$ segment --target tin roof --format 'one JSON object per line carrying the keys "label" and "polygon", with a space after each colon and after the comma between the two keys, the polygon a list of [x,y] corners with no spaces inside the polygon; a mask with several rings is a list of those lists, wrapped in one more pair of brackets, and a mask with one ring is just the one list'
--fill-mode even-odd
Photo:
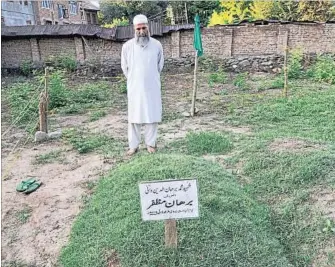
{"label": "tin roof", "polygon": [[88,1],[83,1],[82,4],[82,8],[86,10],[90,10],[99,11],[101,10],[96,6]]}
{"label": "tin roof", "polygon": [[[135,33],[134,30],[133,25],[128,25],[130,26],[120,26],[116,28],[116,39],[119,40],[124,40],[133,38]],[[162,21],[150,21],[149,24],[150,34],[153,36],[162,36],[164,27],[161,22]]]}
{"label": "tin roof", "polygon": [[97,25],[83,24],[71,24],[67,25],[40,25],[18,26],[3,26],[1,29],[1,37],[16,37],[49,36],[68,36],[75,35],[86,36],[99,37],[105,39],[116,39],[116,28],[104,28]]}
{"label": "tin roof", "polygon": [[[67,25],[40,25],[18,26],[3,26],[1,29],[1,37],[27,37],[50,36],[72,36],[76,35],[90,37],[97,37],[109,40],[117,40],[121,41],[133,38],[134,34],[133,25],[125,26],[120,26],[112,28],[105,28],[98,25],[82,24],[71,24]],[[194,29],[194,24],[170,25],[167,26],[162,24],[161,21],[150,21],[149,24],[150,32],[152,36],[161,36],[170,32],[177,31]],[[253,25],[287,24],[314,24],[335,23],[335,21],[329,21],[324,23],[311,21],[284,21],[264,20],[252,21],[254,22],[242,21],[240,23],[231,25],[220,25],[226,27],[236,26]]]}

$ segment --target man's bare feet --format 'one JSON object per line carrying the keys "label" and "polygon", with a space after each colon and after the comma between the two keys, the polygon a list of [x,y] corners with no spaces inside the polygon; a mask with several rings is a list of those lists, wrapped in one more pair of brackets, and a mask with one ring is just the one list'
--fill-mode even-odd
{"label": "man's bare feet", "polygon": [[137,147],[136,149],[129,149],[127,152],[127,156],[132,156],[138,151]]}
{"label": "man's bare feet", "polygon": [[153,147],[149,146],[147,146],[147,151],[150,153],[155,153],[156,151],[157,150]]}

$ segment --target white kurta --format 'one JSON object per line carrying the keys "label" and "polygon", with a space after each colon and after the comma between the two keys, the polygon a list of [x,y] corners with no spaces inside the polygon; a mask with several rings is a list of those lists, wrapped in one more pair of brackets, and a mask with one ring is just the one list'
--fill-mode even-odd
{"label": "white kurta", "polygon": [[121,65],[123,72],[127,79],[128,112],[128,122],[140,124],[145,123],[154,123],[161,122],[162,116],[161,84],[160,75],[164,64],[163,49],[161,43],[152,37],[144,48],[137,44],[134,38],[125,43],[122,48]]}

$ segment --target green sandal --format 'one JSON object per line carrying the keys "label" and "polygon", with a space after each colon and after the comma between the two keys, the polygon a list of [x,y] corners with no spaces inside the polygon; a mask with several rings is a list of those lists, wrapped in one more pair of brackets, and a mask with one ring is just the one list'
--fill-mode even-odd
{"label": "green sandal", "polygon": [[36,182],[35,176],[34,178],[32,178],[22,181],[21,182],[18,186],[17,184],[16,190],[19,192],[23,192],[27,190],[30,185]]}
{"label": "green sandal", "polygon": [[27,190],[23,192],[26,194],[29,194],[33,192],[39,188],[42,183],[43,182],[35,182],[29,185]]}

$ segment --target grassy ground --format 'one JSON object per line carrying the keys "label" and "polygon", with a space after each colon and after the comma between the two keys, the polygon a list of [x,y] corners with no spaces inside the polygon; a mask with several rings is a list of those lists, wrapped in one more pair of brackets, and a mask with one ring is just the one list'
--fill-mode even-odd
{"label": "grassy ground", "polygon": [[[317,65],[313,68],[314,76],[310,78],[298,71],[290,73],[303,78],[289,80],[289,98],[284,98],[280,95],[283,84],[282,76],[261,76],[244,74],[234,75],[227,74],[222,71],[201,74],[199,78],[199,100],[197,104],[200,110],[201,123],[209,127],[202,131],[200,126],[193,131],[189,129],[185,137],[166,143],[158,155],[152,156],[147,155],[139,156],[125,164],[121,164],[94,187],[95,194],[87,201],[85,209],[75,222],[69,243],[62,252],[60,262],[65,266],[119,266],[221,266],[258,266],[333,267],[335,263],[335,229],[334,224],[335,212],[333,208],[316,206],[315,199],[321,199],[323,190],[335,190],[335,85],[319,80],[324,74]],[[163,247],[163,222],[141,222],[137,182],[144,180],[172,178],[185,178],[193,176],[200,180],[200,219],[180,221],[178,228],[180,247],[179,251],[166,251]],[[66,92],[67,99],[58,98],[54,103],[54,112],[62,114],[89,113],[88,120],[92,122],[101,120],[110,109],[124,109],[125,99],[123,84],[89,83],[73,88],[68,92],[57,75],[53,78],[56,92]],[[63,141],[71,146],[80,153],[98,152],[109,158],[120,158],[126,141],[101,133],[97,133],[80,127],[65,129]],[[183,119],[180,110],[191,103],[187,87],[177,88],[178,80],[166,78],[164,86],[164,124],[172,125]],[[40,155],[35,162],[40,164],[60,160],[61,152]],[[19,107],[16,89],[8,93],[9,103],[14,107]],[[249,127],[249,133],[227,131],[223,127]],[[27,87],[20,97],[26,99],[34,88]],[[22,124],[27,126],[30,118],[23,117]],[[208,162],[202,158],[214,159],[217,163]],[[20,218],[29,217],[24,210]],[[215,120],[207,121],[209,113]],[[225,125],[219,130],[218,124]],[[334,81],[328,77],[326,81]]]}
{"label": "grassy ground", "polygon": [[[288,99],[283,98],[278,94],[268,94],[263,99],[257,96],[258,86],[264,84],[264,80],[248,81],[244,84],[242,75],[236,84],[246,87],[247,82],[253,84],[242,106],[239,98],[231,98],[227,103],[224,93],[216,106],[218,113],[223,115],[220,120],[231,125],[251,126],[252,135],[235,134],[224,132],[189,132],[185,138],[167,144],[163,151],[167,156],[142,157],[122,166],[102,180],[92,201],[76,222],[69,246],[64,249],[61,259],[64,266],[104,266],[108,260],[111,251],[117,251],[117,260],[124,266],[302,266],[310,266],[322,248],[334,239],[334,233],[327,225],[330,221],[310,201],[316,187],[335,187],[335,152],[334,148],[335,112],[335,86],[315,83],[304,80],[293,80],[290,84],[290,95]],[[200,181],[202,218],[195,221],[181,221],[179,225],[180,250],[176,251],[164,251],[163,246],[163,223],[143,223],[140,218],[137,186],[137,182],[145,179],[181,178],[190,176],[197,177]],[[185,154],[197,156],[208,155],[227,155],[222,165],[227,169],[242,167],[237,176],[229,175],[217,165],[185,156]],[[334,262],[331,252],[320,266],[333,266]],[[291,143],[292,147],[282,149],[279,139]],[[267,80],[267,84],[277,84],[278,78],[274,77]],[[228,105],[237,107],[233,110],[226,109]]]}
{"label": "grassy ground", "polygon": [[[62,263],[66,266],[104,266],[108,255],[108,250],[115,249],[118,253],[123,266],[291,266],[283,253],[283,249],[272,231],[268,209],[254,201],[240,188],[235,179],[216,164],[194,158],[177,155],[159,155],[142,157],[118,168],[99,184],[97,192],[87,207],[86,211],[82,213],[73,229],[72,242],[64,251],[62,257]],[[179,249],[175,251],[164,251],[163,228],[163,222],[146,223],[141,221],[137,183],[143,180],[147,180],[191,177],[192,175],[198,178],[200,186],[201,219],[181,221],[179,225]]]}

